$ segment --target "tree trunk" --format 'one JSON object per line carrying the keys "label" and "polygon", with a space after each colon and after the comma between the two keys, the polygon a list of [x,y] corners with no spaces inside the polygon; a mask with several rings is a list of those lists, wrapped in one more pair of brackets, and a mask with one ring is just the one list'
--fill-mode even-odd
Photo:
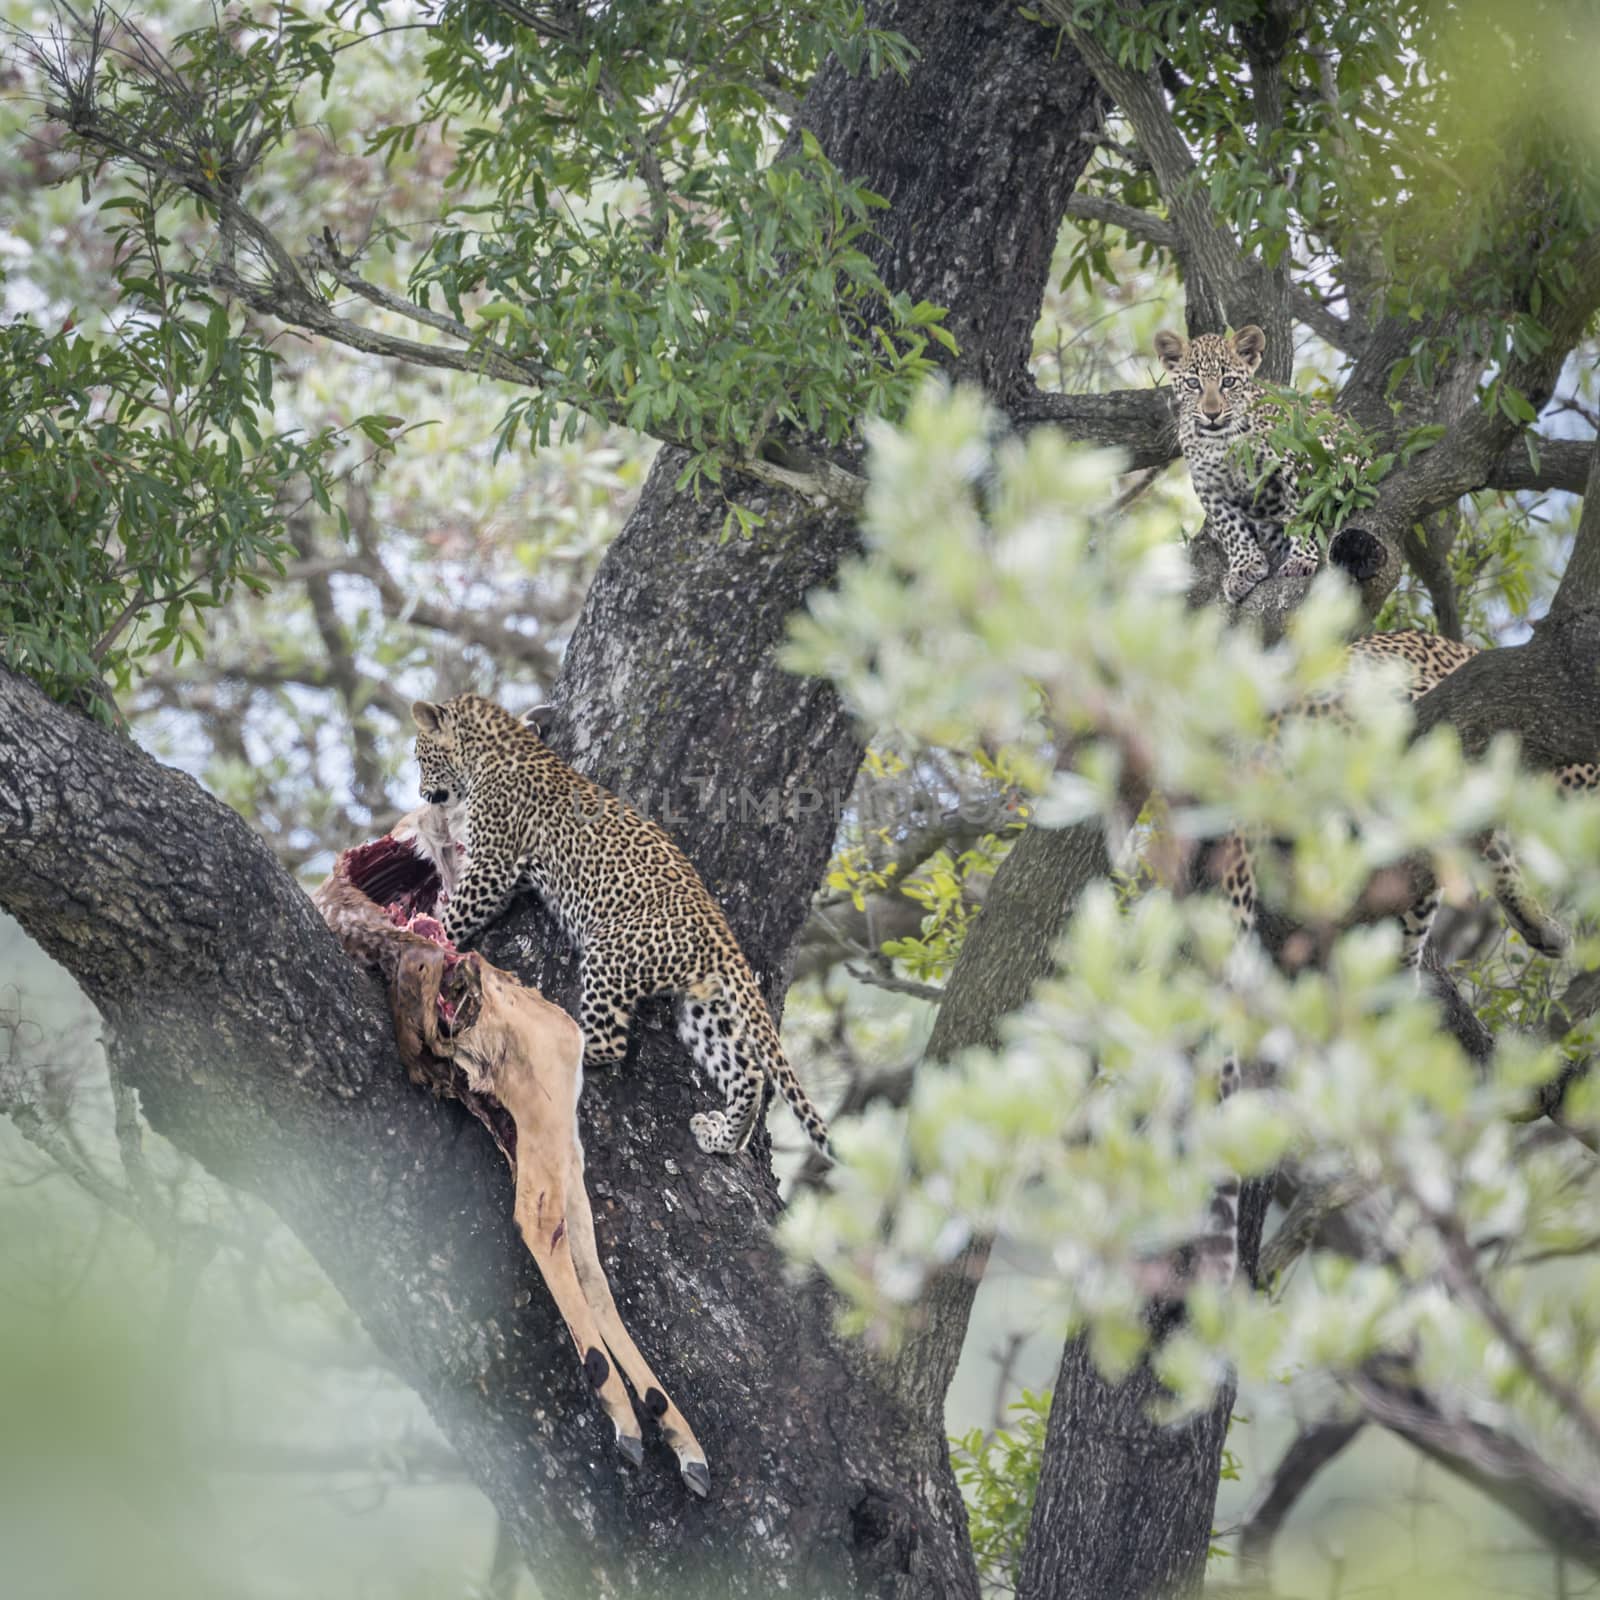
{"label": "tree trunk", "polygon": [[1178,1428],[1153,1424],[1149,1412],[1163,1394],[1150,1369],[1142,1365],[1121,1383],[1109,1384],[1096,1368],[1083,1339],[1068,1343],[1059,1372],[1047,1429],[1046,1458],[1037,1493],[1017,1600],[1140,1600],[1199,1595],[1203,1579],[1223,1447],[1234,1396],[1231,1385],[1220,1392],[1209,1411]]}
{"label": "tree trunk", "polygon": [[[417,1096],[400,1073],[378,989],[345,960],[302,894],[243,823],[192,784],[0,672],[0,900],[80,981],[107,1021],[113,1058],[155,1128],[223,1178],[264,1196],[314,1252],[380,1346],[419,1391],[551,1594],[975,1596],[977,1586],[939,1416],[911,1415],[860,1352],[833,1335],[833,1301],[820,1282],[792,1283],[770,1238],[778,1201],[765,1149],[732,1160],[701,1155],[685,1124],[710,1099],[672,1038],[644,1018],[634,1062],[592,1079],[581,1116],[601,1252],[625,1319],[710,1451],[714,1487],[705,1505],[689,1500],[660,1447],[637,1474],[623,1467],[514,1226],[503,1163],[461,1111]],[[558,690],[557,748],[667,824],[717,893],[774,1002],[859,758],[859,739],[829,688],[784,674],[773,661],[786,617],[855,545],[849,522],[775,497],[754,540],[720,541],[721,508],[672,491],[677,463],[667,453],[595,581]],[[905,32],[921,54],[906,82],[864,83],[830,67],[820,77],[804,116],[838,165],[892,201],[875,247],[893,288],[951,306],[962,371],[1002,393],[1020,386],[1064,201],[1087,157],[1099,96],[1074,56],[1013,9],[904,1],[879,7],[873,21]],[[486,948],[571,1003],[570,970],[538,909],[525,902],[486,941]]]}

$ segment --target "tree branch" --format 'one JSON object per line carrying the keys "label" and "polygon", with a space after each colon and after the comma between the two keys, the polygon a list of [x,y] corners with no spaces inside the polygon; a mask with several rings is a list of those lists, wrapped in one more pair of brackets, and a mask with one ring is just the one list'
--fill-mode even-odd
{"label": "tree branch", "polygon": [[1062,27],[1104,90],[1113,98],[1134,129],[1140,148],[1148,157],[1165,200],[1186,269],[1191,332],[1222,331],[1225,321],[1245,322],[1257,313],[1258,273],[1214,211],[1198,178],[1196,164],[1169,113],[1160,79],[1153,70],[1141,72],[1118,62],[1091,30],[1074,22],[1075,8],[1068,0],[1046,0],[1043,12]]}
{"label": "tree branch", "polygon": [[1600,605],[1588,609],[1554,612],[1535,626],[1533,638],[1524,644],[1480,652],[1416,703],[1416,730],[1418,737],[1446,720],[1456,728],[1468,753],[1480,754],[1497,732],[1518,733],[1529,764],[1546,769],[1594,760],[1600,741]]}
{"label": "tree branch", "polygon": [[1060,394],[1033,388],[1022,393],[1007,407],[1011,422],[1020,429],[1048,423],[1059,428],[1070,438],[1104,447],[1120,448],[1128,454],[1130,470],[1165,466],[1180,455],[1175,424],[1166,391],[1152,386],[1147,389],[1121,390],[1098,394]]}
{"label": "tree branch", "polygon": [[[1438,443],[1389,475],[1380,486],[1376,505],[1361,514],[1361,526],[1386,547],[1386,560],[1360,586],[1369,611],[1375,611],[1399,578],[1401,541],[1414,522],[1454,503],[1467,493],[1488,486],[1494,471],[1519,444],[1520,425],[1497,408],[1470,397]],[[1567,355],[1581,337],[1600,300],[1600,235],[1592,235],[1573,253],[1566,292],[1558,300],[1552,291],[1546,325],[1549,339],[1539,352],[1517,357],[1508,363],[1500,381],[1524,395],[1537,412],[1551,395]],[[1401,331],[1392,342],[1381,329],[1374,337],[1340,402],[1360,401],[1363,394],[1386,382],[1389,369],[1413,334]]]}
{"label": "tree branch", "polygon": [[1373,1363],[1349,1381],[1351,1389],[1372,1419],[1396,1434],[1516,1516],[1539,1537],[1583,1561],[1589,1567],[1600,1571],[1600,1495],[1592,1482],[1570,1477],[1543,1456],[1504,1432],[1471,1420],[1409,1381],[1389,1363]]}
{"label": "tree branch", "polygon": [[1270,1567],[1272,1546],[1286,1519],[1319,1472],[1347,1447],[1364,1426],[1363,1418],[1335,1415],[1301,1428],[1264,1480],[1246,1516],[1240,1534],[1238,1557],[1241,1569],[1265,1581]]}
{"label": "tree branch", "polygon": [[1507,491],[1561,490],[1584,495],[1588,484],[1595,442],[1547,438],[1531,430],[1511,444],[1489,467],[1484,487]]}
{"label": "tree branch", "polygon": [[[207,176],[202,165],[175,148],[158,154],[84,96],[73,96],[67,105],[48,107],[48,114],[66,124],[88,147],[144,170],[164,185],[194,194],[215,212],[224,239],[244,238],[265,265],[265,278],[249,279],[238,272],[231,247],[205,275],[206,282],[259,314],[358,351],[411,365],[459,371],[528,388],[546,388],[549,375],[536,361],[509,356],[460,321],[425,309],[363,280],[329,238],[314,242],[303,262],[229,188]],[[807,453],[783,464],[755,455],[732,464],[763,485],[795,493],[815,506],[857,509],[864,496],[865,480],[821,456]],[[320,270],[368,302],[446,335],[458,343],[428,343],[376,330],[335,313],[314,284]],[[578,402],[587,413],[616,426],[624,421],[618,408],[585,394]],[[682,445],[688,442],[668,431],[654,434],[665,443]]]}
{"label": "tree branch", "polygon": [[1549,618],[1554,619],[1583,609],[1600,607],[1600,438],[1590,449],[1590,460],[1582,510],[1572,552],[1551,605]]}

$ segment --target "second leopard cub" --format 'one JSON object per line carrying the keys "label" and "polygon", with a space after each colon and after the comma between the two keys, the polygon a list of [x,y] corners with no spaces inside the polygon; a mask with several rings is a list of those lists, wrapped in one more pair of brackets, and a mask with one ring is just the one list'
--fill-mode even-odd
{"label": "second leopard cub", "polygon": [[625,1055],[632,1016],[639,1001],[657,993],[676,995],[679,1036],[725,1099],[725,1108],[693,1116],[690,1124],[702,1151],[732,1153],[746,1147],[759,1116],[766,1079],[771,1077],[819,1150],[829,1154],[826,1125],[793,1074],[749,963],[691,862],[660,826],[562,762],[528,724],[482,696],[464,694],[442,704],[420,701],[413,704],[422,798],[463,815],[467,862],[442,917],[446,935],[457,946],[480,931],[523,886],[534,890],[580,952],[581,1014],[586,1064],[613,1062]]}
{"label": "second leopard cub", "polygon": [[1157,333],[1153,346],[1171,376],[1177,411],[1179,443],[1210,528],[1228,560],[1222,593],[1235,604],[1268,575],[1311,575],[1319,566],[1316,541],[1304,533],[1288,534],[1300,504],[1298,478],[1304,464],[1280,455],[1268,439],[1277,420],[1272,399],[1254,380],[1266,342],[1261,328],[1249,324],[1230,337],[1206,334],[1189,341],[1170,331]]}

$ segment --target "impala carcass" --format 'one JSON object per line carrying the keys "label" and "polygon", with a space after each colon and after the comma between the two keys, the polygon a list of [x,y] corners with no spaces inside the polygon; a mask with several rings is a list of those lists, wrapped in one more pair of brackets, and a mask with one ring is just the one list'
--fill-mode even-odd
{"label": "impala carcass", "polygon": [[314,892],[313,901],[348,953],[386,978],[400,1055],[413,1082],[459,1100],[485,1125],[512,1169],[518,1227],[574,1340],[588,1380],[615,1427],[619,1451],[636,1466],[644,1457],[640,1424],[621,1380],[625,1376],[675,1452],[684,1483],[701,1497],[709,1491],[709,1473],[703,1449],[623,1325],[598,1256],[575,1115],[582,1084],[583,1035],[569,1015],[475,952],[458,954],[433,916],[457,880],[463,857],[441,808],[424,805],[403,818],[387,837],[342,852],[330,877]]}

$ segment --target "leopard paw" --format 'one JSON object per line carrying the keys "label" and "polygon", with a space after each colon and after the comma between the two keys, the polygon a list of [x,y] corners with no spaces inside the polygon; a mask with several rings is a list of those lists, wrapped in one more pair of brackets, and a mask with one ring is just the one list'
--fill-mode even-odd
{"label": "leopard paw", "polygon": [[691,1117],[689,1125],[699,1147],[704,1153],[730,1153],[734,1148],[734,1141],[724,1113],[719,1110],[706,1113],[698,1113]]}
{"label": "leopard paw", "polygon": [[1313,554],[1292,554],[1279,567],[1277,576],[1284,577],[1313,576],[1319,568],[1318,558]]}

